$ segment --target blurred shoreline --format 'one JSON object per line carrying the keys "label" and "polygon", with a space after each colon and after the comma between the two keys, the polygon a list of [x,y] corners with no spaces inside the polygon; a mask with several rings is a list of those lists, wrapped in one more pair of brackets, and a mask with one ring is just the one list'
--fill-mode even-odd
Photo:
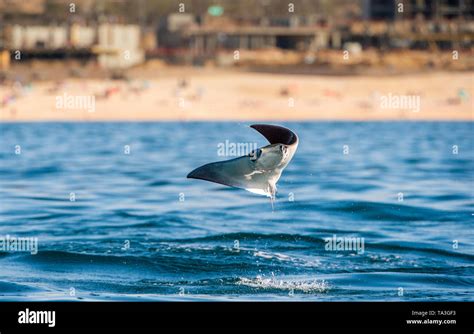
{"label": "blurred shoreline", "polygon": [[[0,86],[0,122],[31,121],[188,121],[263,120],[267,121],[334,120],[472,120],[473,70],[438,70],[401,73],[395,74],[384,69],[367,74],[354,74],[350,71],[330,75],[318,74],[300,74],[273,72],[269,66],[258,72],[251,68],[205,66],[201,67],[181,66],[170,66],[156,59],[122,72],[101,72],[100,67],[92,62],[80,64],[62,61],[51,62],[33,61],[12,66]],[[420,105],[414,107],[403,103],[415,97]]]}

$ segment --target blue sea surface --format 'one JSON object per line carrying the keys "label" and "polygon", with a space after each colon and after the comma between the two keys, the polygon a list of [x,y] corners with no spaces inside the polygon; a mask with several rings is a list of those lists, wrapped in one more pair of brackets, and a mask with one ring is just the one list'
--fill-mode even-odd
{"label": "blue sea surface", "polygon": [[[0,237],[33,237],[38,239],[38,252],[0,251],[0,300],[226,300],[401,301],[474,301],[474,244],[473,213],[474,165],[473,122],[306,122],[282,123],[299,134],[300,145],[294,158],[280,178],[274,211],[268,198],[217,184],[185,178],[190,171],[205,163],[233,158],[218,156],[219,143],[257,143],[259,147],[267,144],[264,138],[245,123],[234,122],[64,123],[0,123]],[[327,239],[364,241],[364,249],[330,249]],[[124,154],[126,144],[131,154]]]}

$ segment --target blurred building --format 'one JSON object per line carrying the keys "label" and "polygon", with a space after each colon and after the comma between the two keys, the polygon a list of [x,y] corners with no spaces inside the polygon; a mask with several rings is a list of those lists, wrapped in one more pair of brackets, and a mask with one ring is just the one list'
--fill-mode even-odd
{"label": "blurred building", "polygon": [[267,48],[275,48],[297,50],[301,51],[316,50],[322,48],[326,48],[330,46],[330,38],[328,29],[323,27],[297,27],[293,28],[287,27],[244,27],[214,28],[198,27],[185,32],[190,36],[193,50],[198,54],[212,54],[221,49],[226,49],[233,50],[240,49],[255,50]]}
{"label": "blurred building", "polygon": [[101,24],[98,28],[98,44],[94,47],[93,51],[98,54],[99,63],[102,67],[112,69],[118,69],[127,68],[142,63],[145,58],[144,52],[141,47],[141,36],[140,27],[136,25]]}
{"label": "blurred building", "polygon": [[160,49],[160,54],[167,56],[179,56],[179,52],[185,48],[189,50],[190,42],[189,38],[184,32],[197,25],[197,21],[194,15],[183,13],[179,14],[173,14],[160,18],[156,34],[157,34],[157,44]]}
{"label": "blurred building", "polygon": [[70,45],[74,48],[89,48],[95,44],[97,40],[97,30],[93,27],[87,26],[80,24],[74,23],[70,28],[70,41],[69,39]]}
{"label": "blurred building", "polygon": [[422,18],[428,20],[451,19],[465,18],[466,19],[472,19],[474,15],[474,8],[472,0],[406,0],[402,1],[398,0],[363,0],[362,5],[363,15],[363,19],[376,20],[415,19],[416,18]]}
{"label": "blurred building", "polygon": [[11,28],[10,42],[9,46],[13,49],[27,51],[38,49],[43,50],[47,49],[51,50],[65,48],[68,46],[68,28],[65,26],[24,26],[16,25]]}
{"label": "blurred building", "polygon": [[145,58],[144,51],[142,47],[142,33],[138,25],[111,24],[106,23],[94,26],[87,26],[75,23],[71,25],[59,25],[29,26],[15,25],[6,28],[6,47],[11,50],[20,50],[25,58],[35,57],[50,58],[79,57],[90,57],[96,55],[100,65],[105,68],[127,68],[143,62]]}

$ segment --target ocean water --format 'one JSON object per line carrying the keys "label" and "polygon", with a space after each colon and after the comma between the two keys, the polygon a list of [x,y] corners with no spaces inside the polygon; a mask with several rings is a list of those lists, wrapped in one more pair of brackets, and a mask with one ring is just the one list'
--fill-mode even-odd
{"label": "ocean water", "polygon": [[[474,300],[474,234],[473,223],[474,155],[472,122],[319,122],[284,123],[300,136],[298,152],[280,179],[274,211],[268,198],[204,181],[186,179],[187,172],[205,163],[232,158],[218,156],[218,144],[223,143],[255,142],[260,146],[266,145],[265,139],[248,127],[249,123],[226,122],[176,123],[36,123],[0,124],[0,236],[38,238],[38,253],[6,250],[0,252],[0,300],[292,300],[345,301],[400,300],[405,301]],[[327,239],[358,241],[358,248],[331,249]],[[128,155],[123,151],[126,145],[131,149]]]}

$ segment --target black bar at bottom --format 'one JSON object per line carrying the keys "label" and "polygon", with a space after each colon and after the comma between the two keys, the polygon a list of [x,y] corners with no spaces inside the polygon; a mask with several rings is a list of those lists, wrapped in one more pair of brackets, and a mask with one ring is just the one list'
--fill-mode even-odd
{"label": "black bar at bottom", "polygon": [[[9,333],[10,329],[53,330],[71,328],[78,329],[101,328],[222,328],[296,328],[300,327],[311,328],[391,328],[448,332],[454,332],[461,329],[472,330],[474,326],[474,317],[473,304],[468,302],[431,302],[427,303],[399,302],[229,302],[1,302],[0,307],[0,333]],[[19,323],[21,312],[27,312],[31,317],[32,311],[55,311],[55,320],[54,327],[49,326],[52,322],[40,324]]]}

